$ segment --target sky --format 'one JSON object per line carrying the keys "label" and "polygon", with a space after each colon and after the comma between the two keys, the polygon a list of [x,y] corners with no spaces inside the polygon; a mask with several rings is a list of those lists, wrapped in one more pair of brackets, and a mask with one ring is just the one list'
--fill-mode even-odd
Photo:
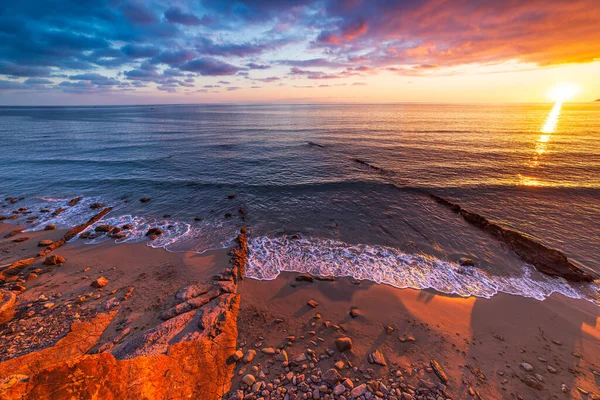
{"label": "sky", "polygon": [[597,0],[296,0],[59,0],[3,0],[0,10],[0,105],[87,105],[179,103],[366,102],[549,102],[548,92],[554,85],[568,83],[580,88],[573,101],[592,101],[600,97],[600,7]]}

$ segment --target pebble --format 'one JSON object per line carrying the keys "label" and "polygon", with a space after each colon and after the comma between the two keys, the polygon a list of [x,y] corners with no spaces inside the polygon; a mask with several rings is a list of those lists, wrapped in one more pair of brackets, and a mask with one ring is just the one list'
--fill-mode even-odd
{"label": "pebble", "polygon": [[248,350],[248,351],[244,357],[243,361],[246,363],[251,363],[253,360],[256,354],[256,351],[254,350]]}
{"label": "pebble", "polygon": [[522,364],[521,362],[521,367],[527,372],[532,372],[534,369],[532,365],[528,363],[524,362]]}
{"label": "pebble", "polygon": [[275,349],[271,347],[269,347],[261,349],[262,353],[266,354],[267,355],[274,355],[275,353]]}
{"label": "pebble", "polygon": [[109,281],[104,277],[100,277],[92,282],[90,286],[94,287],[95,288],[101,288],[107,285]]}
{"label": "pebble", "polygon": [[313,308],[316,308],[319,304],[319,303],[312,299],[307,302],[307,305]]}
{"label": "pebble", "polygon": [[248,386],[250,386],[254,384],[256,380],[256,378],[251,374],[247,374],[242,378],[242,382]]}

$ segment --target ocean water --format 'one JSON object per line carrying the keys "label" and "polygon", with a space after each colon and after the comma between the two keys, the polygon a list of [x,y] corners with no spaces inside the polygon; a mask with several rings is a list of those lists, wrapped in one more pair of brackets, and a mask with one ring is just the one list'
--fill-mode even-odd
{"label": "ocean water", "polygon": [[[35,212],[18,218],[17,223],[34,214],[41,217],[27,229],[41,229],[50,222],[67,228],[94,215],[89,205],[97,201],[115,208],[101,223],[132,224],[133,230],[121,242],[144,241],[147,228],[160,225],[166,233],[148,245],[174,251],[202,251],[230,245],[240,226],[248,226],[251,251],[247,275],[257,279],[274,279],[282,270],[349,276],[402,287],[429,288],[456,295],[489,297],[500,291],[543,299],[553,292],[590,299],[598,297],[598,284],[576,285],[542,275],[511,253],[507,247],[432,200],[427,194],[435,193],[502,224],[529,234],[592,270],[600,272],[600,104],[454,105],[426,104],[363,105],[323,104],[315,105],[183,105],[104,107],[0,107],[0,194],[2,198],[0,213],[6,215],[23,206]],[[82,196],[82,201],[56,217],[38,210],[63,208],[71,198]],[[462,255],[475,259],[475,268],[459,267],[456,262]],[[13,205],[3,199],[8,196],[25,198]],[[111,239],[100,237],[85,242],[92,244]],[[140,197],[151,197],[150,203],[139,203]]]}

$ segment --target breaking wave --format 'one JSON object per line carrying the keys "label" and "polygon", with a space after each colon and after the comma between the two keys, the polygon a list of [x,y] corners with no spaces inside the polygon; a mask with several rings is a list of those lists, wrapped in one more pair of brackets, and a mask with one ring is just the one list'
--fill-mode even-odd
{"label": "breaking wave", "polygon": [[599,303],[600,297],[600,284],[572,284],[561,278],[550,277],[537,272],[532,266],[524,265],[520,276],[499,276],[491,275],[479,268],[461,266],[454,262],[444,261],[429,255],[417,254],[407,254],[392,247],[365,245],[350,245],[343,242],[327,239],[303,238],[294,239],[286,237],[271,238],[264,236],[249,240],[249,254],[246,276],[260,280],[273,280],[282,272],[296,272],[327,276],[346,277],[386,284],[399,288],[432,289],[442,293],[468,297],[472,296],[490,298],[500,292],[543,300],[553,293],[560,293],[570,298],[581,299]]}
{"label": "breaking wave", "polygon": [[[235,238],[236,227],[234,221],[225,221],[211,220],[190,222],[190,223],[168,218],[156,218],[127,214],[122,214],[127,203],[123,202],[106,201],[99,197],[90,197],[82,198],[73,206],[68,205],[72,198],[54,198],[46,197],[21,201],[14,208],[26,207],[32,214],[22,214],[15,220],[5,221],[20,223],[27,226],[26,231],[37,231],[42,230],[49,224],[53,224],[59,229],[70,229],[77,225],[83,224],[103,208],[93,209],[89,206],[96,203],[114,207],[108,215],[89,227],[84,231],[93,234],[90,238],[82,241],[87,244],[97,244],[109,241],[120,243],[134,243],[147,242],[148,246],[155,248],[163,248],[169,251],[191,251],[201,253],[211,249],[229,247]],[[127,235],[123,238],[115,239],[101,233],[95,234],[95,228],[100,225],[108,225],[116,227],[121,227],[127,224],[131,228],[123,231]],[[146,234],[149,228],[159,228],[164,232],[154,240],[149,240]],[[34,213],[37,218],[33,221],[26,221]],[[77,237],[71,241],[81,240]],[[62,211],[55,215],[56,210]]]}

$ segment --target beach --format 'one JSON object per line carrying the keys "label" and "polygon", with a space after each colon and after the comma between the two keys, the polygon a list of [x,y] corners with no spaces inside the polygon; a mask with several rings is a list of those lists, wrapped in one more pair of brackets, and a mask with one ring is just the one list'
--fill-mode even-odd
{"label": "beach", "polygon": [[[598,398],[600,379],[598,204],[596,106],[575,103],[554,108],[544,104],[467,105],[425,104],[354,105],[172,105],[108,107],[0,108],[0,131],[8,140],[0,162],[0,398],[179,398],[240,400],[299,399],[481,399]],[[544,133],[549,111],[561,119],[556,132]]]}
{"label": "beach", "polygon": [[[600,330],[597,304],[554,294],[544,301],[501,293],[488,299],[447,295],[430,290],[401,289],[345,277],[326,277],[283,272],[274,280],[239,279],[232,294],[224,292],[200,306],[217,308],[221,316],[211,320],[210,325],[225,327],[210,334],[208,353],[201,352],[206,339],[195,308],[165,321],[163,315],[183,300],[181,289],[195,284],[216,283],[237,263],[230,264],[230,248],[198,254],[187,252],[175,253],[149,247],[146,243],[85,245],[78,238],[52,252],[66,259],[60,265],[44,266],[41,258],[4,283],[3,287],[18,293],[8,325],[3,325],[0,398],[65,396],[75,390],[81,396],[104,398],[126,392],[131,398],[155,397],[176,398],[188,396],[205,399],[286,398],[335,398],[379,398],[524,398],[594,398],[600,379]],[[65,234],[64,230],[25,232],[1,240],[3,265],[37,253],[39,240],[57,240]],[[1,224],[2,237],[15,229],[15,225]],[[92,284],[103,276],[107,284],[99,289]],[[236,299],[215,305],[225,295]],[[137,379],[122,379],[123,374],[135,374]],[[26,235],[27,241],[12,242]],[[183,315],[190,318],[172,323]],[[85,340],[74,340],[80,334]]]}

